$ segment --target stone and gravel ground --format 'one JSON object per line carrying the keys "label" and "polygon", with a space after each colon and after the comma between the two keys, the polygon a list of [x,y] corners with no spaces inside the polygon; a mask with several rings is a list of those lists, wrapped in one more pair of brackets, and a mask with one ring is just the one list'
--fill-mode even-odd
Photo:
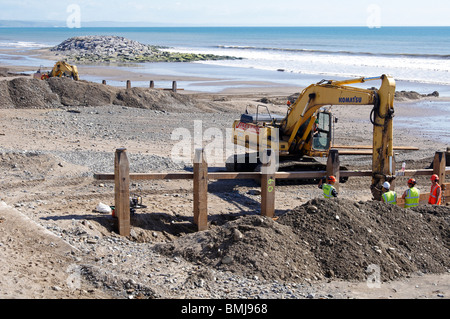
{"label": "stone and gravel ground", "polygon": [[[132,172],[166,172],[191,170],[191,164],[174,161],[170,155],[179,138],[174,133],[177,129],[192,132],[196,121],[201,121],[203,133],[210,128],[226,131],[247,105],[259,103],[254,95],[223,96],[136,90],[127,92],[95,86],[98,90],[87,91],[89,83],[80,83],[79,90],[88,102],[82,106],[65,103],[69,97],[54,88],[66,88],[65,92],[77,89],[72,82],[54,80],[49,86],[33,82],[38,91],[50,93],[47,100],[31,95],[25,97],[36,104],[36,108],[26,107],[27,103],[13,98],[12,84],[0,82],[0,87],[7,86],[12,105],[0,108],[1,173],[0,244],[3,261],[0,266],[0,298],[62,298],[85,299],[120,298],[250,298],[279,299],[416,298],[449,298],[449,207],[433,208],[427,206],[410,212],[372,202],[369,187],[370,181],[364,178],[355,178],[340,186],[340,199],[329,202],[323,200],[316,185],[286,185],[277,187],[276,202],[278,221],[269,220],[259,216],[259,186],[253,181],[210,181],[208,198],[209,230],[196,233],[192,220],[192,182],[180,180],[132,182],[131,192],[141,195],[146,206],[132,217],[132,235],[126,238],[117,235],[115,217],[95,211],[99,203],[114,205],[114,183],[94,180],[93,174],[113,172],[115,148],[127,147]],[[340,127],[336,129],[336,143],[371,144],[369,110],[361,114],[337,108]],[[435,151],[446,146],[436,142],[430,143],[430,137],[424,133],[414,140],[408,139],[409,131],[399,129],[395,134],[402,145],[418,145],[421,151],[398,153],[398,164],[406,160],[409,168],[423,168],[430,163]],[[371,161],[366,157],[344,158],[340,162],[353,169],[368,169]],[[370,285],[370,269],[379,269],[380,287]],[[418,178],[419,188],[425,192],[429,187],[427,177]],[[398,179],[398,191],[402,190],[405,180]],[[284,106],[280,103],[272,106],[281,113]],[[15,79],[17,89],[28,86]],[[400,105],[398,113],[407,112],[407,106]],[[285,97],[273,96],[271,101],[281,101]],[[120,94],[127,94],[127,99],[116,99]],[[223,167],[219,161],[212,166]],[[105,98],[109,103],[97,103]],[[360,134],[368,128],[368,134]]]}

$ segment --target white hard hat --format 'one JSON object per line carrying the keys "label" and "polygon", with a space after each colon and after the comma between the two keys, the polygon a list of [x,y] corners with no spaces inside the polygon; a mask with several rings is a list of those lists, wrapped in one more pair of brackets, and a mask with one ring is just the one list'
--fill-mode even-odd
{"label": "white hard hat", "polygon": [[388,182],[384,182],[382,186],[384,187],[382,188],[389,189],[390,189],[390,183]]}

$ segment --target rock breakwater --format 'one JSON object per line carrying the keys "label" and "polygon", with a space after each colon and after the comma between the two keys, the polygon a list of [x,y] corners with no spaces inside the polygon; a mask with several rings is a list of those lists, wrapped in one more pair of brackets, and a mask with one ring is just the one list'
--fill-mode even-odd
{"label": "rock breakwater", "polygon": [[221,56],[209,54],[200,54],[172,52],[164,51],[165,47],[143,44],[137,41],[117,36],[80,36],[67,39],[58,45],[50,49],[56,55],[74,63],[94,63],[103,62],[107,63],[130,62],[188,62],[208,60],[240,59],[232,56]]}

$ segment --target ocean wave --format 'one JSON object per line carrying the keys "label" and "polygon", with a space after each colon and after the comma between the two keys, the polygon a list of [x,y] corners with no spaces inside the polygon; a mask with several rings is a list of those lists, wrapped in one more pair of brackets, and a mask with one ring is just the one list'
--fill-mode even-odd
{"label": "ocean wave", "polygon": [[328,50],[306,49],[287,48],[267,47],[245,46],[223,45],[219,45],[214,48],[223,49],[245,50],[262,51],[287,52],[292,52],[317,54],[338,55],[361,56],[371,56],[394,57],[401,57],[422,58],[426,58],[443,59],[445,60],[450,59],[450,54],[436,54],[414,53],[374,53],[370,52],[348,51],[342,50],[334,51]]}
{"label": "ocean wave", "polygon": [[413,58],[402,56],[381,56],[373,54],[369,56],[357,55],[350,56],[343,54],[298,54],[284,51],[252,50],[239,50],[234,46],[227,46],[232,49],[228,51],[222,47],[196,48],[176,48],[172,50],[180,52],[209,53],[219,55],[227,55],[238,56],[243,59],[234,60],[205,61],[201,64],[208,64],[226,67],[234,67],[270,71],[281,71],[285,74],[305,74],[338,76],[342,77],[365,76],[369,74],[391,74],[397,79],[405,81],[443,85],[450,85],[450,64],[447,59]]}
{"label": "ocean wave", "polygon": [[32,42],[22,41],[18,41],[16,42],[0,42],[0,47],[4,47],[21,48],[42,48],[50,46],[47,44]]}
{"label": "ocean wave", "polygon": [[262,61],[245,59],[237,61],[202,61],[198,63],[229,67],[236,67],[248,69],[271,71],[277,71],[283,74],[313,75],[321,76],[332,79],[334,77],[344,78],[365,77],[371,75],[392,74],[397,80],[415,83],[421,83],[450,86],[450,76],[448,71],[442,70],[426,70],[419,68],[408,67],[391,65],[388,66],[382,63],[370,66],[366,65],[364,66],[359,64],[353,65],[344,64],[337,61],[329,64],[307,63],[287,63],[283,64],[265,63]]}

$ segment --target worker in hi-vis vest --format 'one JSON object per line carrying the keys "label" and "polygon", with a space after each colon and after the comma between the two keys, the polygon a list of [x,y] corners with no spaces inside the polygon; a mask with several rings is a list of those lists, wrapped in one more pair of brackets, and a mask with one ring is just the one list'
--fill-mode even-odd
{"label": "worker in hi-vis vest", "polygon": [[431,182],[432,182],[428,204],[437,205],[441,205],[442,190],[441,187],[438,182],[439,182],[439,178],[438,175],[434,174],[431,177]]}
{"label": "worker in hi-vis vest", "polygon": [[318,187],[323,190],[323,194],[324,198],[330,198],[339,196],[334,186],[336,179],[335,177],[331,175],[326,179],[327,183],[324,183],[325,177],[324,178],[320,180]]}
{"label": "worker in hi-vis vest", "polygon": [[383,193],[382,198],[385,203],[396,205],[397,203],[397,196],[396,192],[390,190],[390,183],[386,181],[386,182],[383,183],[382,187],[382,191]]}
{"label": "worker in hi-vis vest", "polygon": [[407,183],[409,188],[403,193],[402,197],[405,201],[405,203],[404,207],[407,208],[414,207],[418,206],[419,202],[420,195],[420,191],[415,187],[416,183],[415,179],[411,178],[412,179],[409,179]]}

